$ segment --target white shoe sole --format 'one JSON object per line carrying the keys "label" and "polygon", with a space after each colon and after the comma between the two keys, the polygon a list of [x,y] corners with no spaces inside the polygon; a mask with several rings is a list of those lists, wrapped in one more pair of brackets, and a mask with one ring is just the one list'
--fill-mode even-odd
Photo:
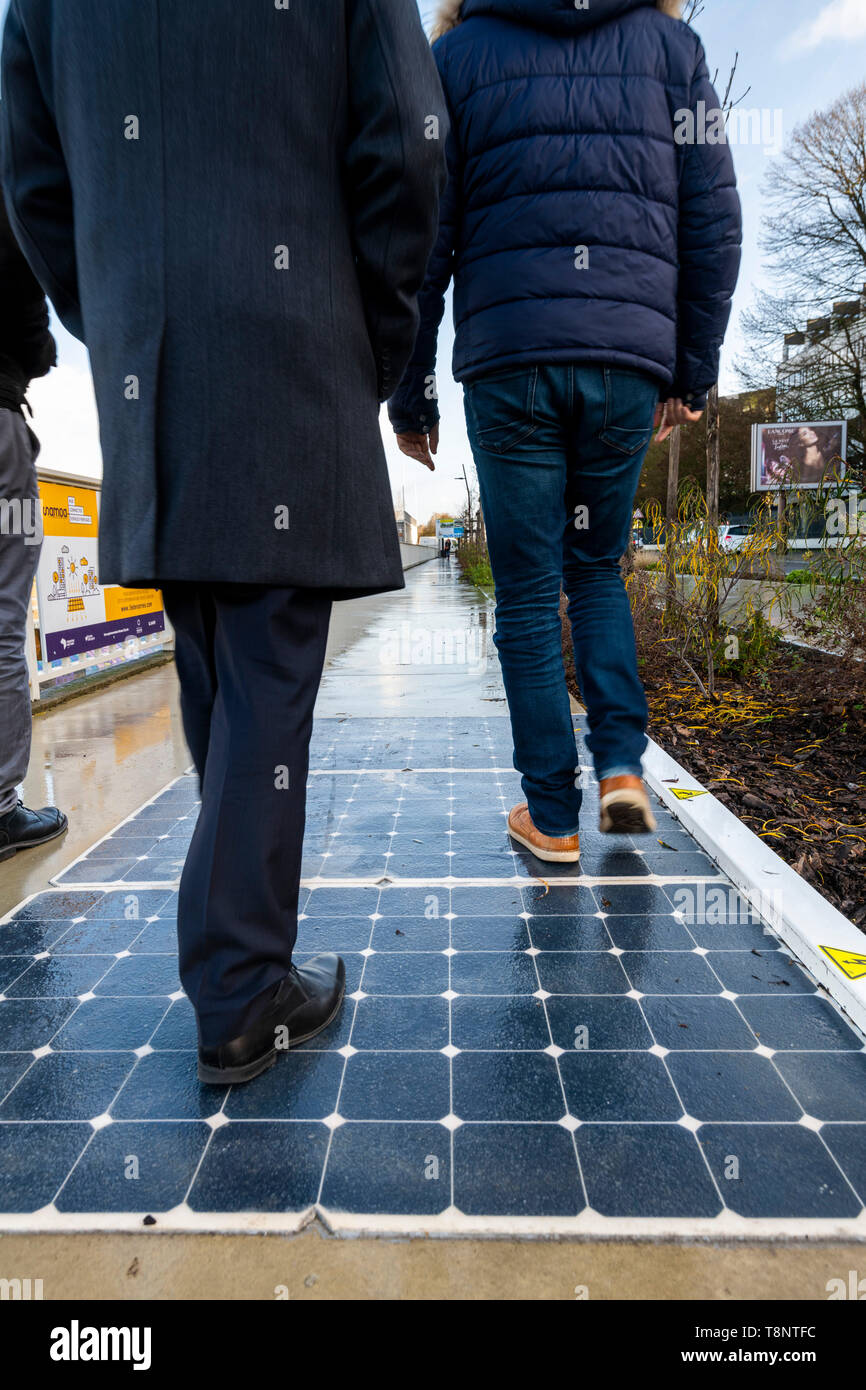
{"label": "white shoe sole", "polygon": [[656,830],[657,824],[647,799],[636,794],[633,790],[621,789],[609,793],[602,800],[600,812],[599,828],[601,833],[630,834],[638,834],[651,833]]}
{"label": "white shoe sole", "polygon": [[516,831],[509,824],[508,832],[511,837],[530,851],[535,857],[547,862],[568,863],[578,862],[580,858],[580,851],[559,851],[545,850],[537,847],[529,840]]}

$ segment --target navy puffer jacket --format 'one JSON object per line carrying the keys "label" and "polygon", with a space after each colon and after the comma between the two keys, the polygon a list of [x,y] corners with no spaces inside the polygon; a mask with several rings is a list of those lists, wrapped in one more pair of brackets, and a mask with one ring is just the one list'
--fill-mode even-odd
{"label": "navy puffer jacket", "polygon": [[[434,52],[452,117],[449,151],[450,181],[441,212],[440,234],[420,299],[421,324],[412,362],[389,408],[394,429],[427,431],[438,418],[435,387],[436,340],[449,281],[454,275],[455,378],[468,382],[491,371],[523,363],[601,362],[641,369],[659,380],[660,396],[675,395],[700,407],[718,376],[719,356],[740,264],[741,214],[730,150],[710,116],[719,106],[699,39],[686,24],[661,12],[652,0],[590,0],[583,10],[572,0],[463,0],[460,22],[435,43]],[[692,133],[685,112],[695,113]]]}

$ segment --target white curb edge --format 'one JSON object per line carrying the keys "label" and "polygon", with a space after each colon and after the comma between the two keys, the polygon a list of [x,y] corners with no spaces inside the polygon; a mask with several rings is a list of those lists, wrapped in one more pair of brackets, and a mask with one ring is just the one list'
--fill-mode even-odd
{"label": "white curb edge", "polygon": [[511,1240],[538,1240],[701,1243],[851,1242],[866,1245],[866,1211],[853,1218],[746,1218],[726,1208],[714,1217],[610,1217],[586,1206],[577,1216],[469,1216],[452,1206],[435,1215],[375,1213],[360,1214],[331,1210],[319,1203],[298,1212],[222,1212],[194,1211],[185,1203],[157,1216],[153,1226],[143,1226],[143,1212],[66,1213],[51,1205],[33,1213],[8,1213],[0,1216],[0,1235],[73,1235],[86,1233],[133,1234],[153,1239],[165,1234],[250,1235],[295,1235],[317,1221],[328,1235],[338,1238],[495,1238]]}
{"label": "white curb edge", "polygon": [[[775,931],[853,1021],[861,1033],[866,1033],[866,973],[858,979],[849,979],[821,948],[828,947],[866,960],[866,935],[822,896],[651,738],[644,759],[644,774],[648,785]],[[674,794],[674,789],[699,793],[694,798],[679,800]]]}

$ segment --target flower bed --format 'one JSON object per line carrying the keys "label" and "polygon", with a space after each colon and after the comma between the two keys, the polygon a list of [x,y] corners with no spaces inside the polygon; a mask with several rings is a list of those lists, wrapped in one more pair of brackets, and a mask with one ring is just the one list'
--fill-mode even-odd
{"label": "flower bed", "polygon": [[[715,702],[704,699],[690,680],[672,674],[658,643],[638,624],[638,653],[649,704],[651,736],[844,914],[866,931],[866,702],[853,684],[844,660],[817,651],[782,643],[764,668],[750,680],[719,679]],[[571,693],[580,698],[575,678],[570,633],[563,605],[563,649]]]}

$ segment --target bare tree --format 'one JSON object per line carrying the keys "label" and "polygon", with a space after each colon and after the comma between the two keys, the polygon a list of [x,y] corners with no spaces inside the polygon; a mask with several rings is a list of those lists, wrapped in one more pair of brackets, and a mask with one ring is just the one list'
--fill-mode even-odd
{"label": "bare tree", "polygon": [[785,337],[803,350],[779,380],[780,403],[787,418],[820,414],[827,419],[849,410],[866,418],[866,330],[860,308],[866,272],[866,82],[843,94],[827,111],[815,113],[795,129],[786,149],[768,172],[765,190],[769,211],[763,223],[762,245],[773,289],[761,292],[741,320],[749,348],[737,367],[747,386],[770,384],[779,362]]}
{"label": "bare tree", "polygon": [[807,316],[832,301],[858,294],[866,277],[866,81],[841,96],[827,111],[815,113],[794,130],[784,154],[771,165],[766,182],[766,197],[771,210],[764,223],[763,248],[769,258],[770,269],[786,302],[794,301]]}

